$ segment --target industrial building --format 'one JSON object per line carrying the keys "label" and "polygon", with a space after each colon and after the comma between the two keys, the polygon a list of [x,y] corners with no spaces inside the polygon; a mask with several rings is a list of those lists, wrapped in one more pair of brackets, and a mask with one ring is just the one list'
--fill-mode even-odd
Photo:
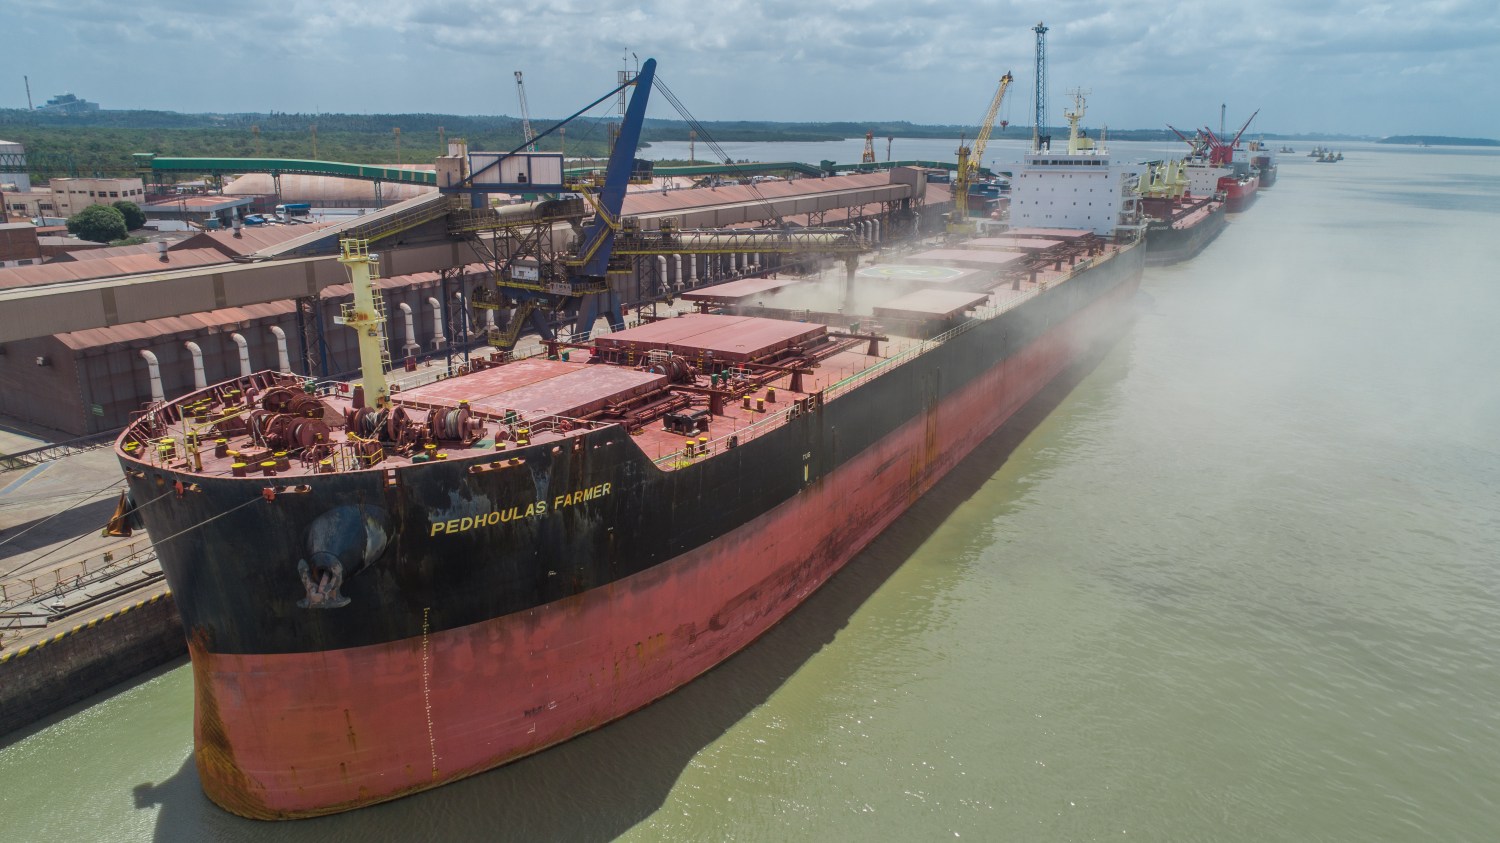
{"label": "industrial building", "polygon": [[[354,334],[335,320],[350,296],[345,270],[328,253],[341,236],[371,236],[382,253],[380,286],[386,303],[385,341],[393,362],[487,348],[485,330],[509,317],[503,310],[470,308],[476,288],[492,287],[493,270],[474,241],[450,234],[447,197],[428,192],[379,212],[329,226],[300,225],[201,233],[163,250],[0,270],[0,413],[82,435],[117,429],[152,402],[251,371],[274,369],[319,377],[348,373],[359,366]],[[946,185],[929,185],[922,171],[900,168],[886,172],[759,184],[629,194],[622,214],[644,229],[764,226],[778,219],[789,225],[852,225],[874,241],[899,224],[909,230],[938,231],[949,197]],[[610,275],[622,301],[630,308],[687,289],[768,270],[780,261],[775,255],[679,255],[634,258],[629,276]],[[397,226],[410,219],[431,220],[401,231]]]}
{"label": "industrial building", "polygon": [[40,262],[42,254],[35,227],[29,223],[7,223],[0,219],[0,267],[21,266]]}
{"label": "industrial building", "polygon": [[138,178],[54,178],[49,183],[55,216],[70,217],[93,204],[109,205],[122,200],[130,201],[140,204],[145,200],[144,182]]}
{"label": "industrial building", "polygon": [[175,197],[169,200],[142,205],[141,208],[149,220],[167,220],[204,228],[230,228],[236,219],[242,219],[249,214],[252,201],[248,198],[241,198],[213,195]]}

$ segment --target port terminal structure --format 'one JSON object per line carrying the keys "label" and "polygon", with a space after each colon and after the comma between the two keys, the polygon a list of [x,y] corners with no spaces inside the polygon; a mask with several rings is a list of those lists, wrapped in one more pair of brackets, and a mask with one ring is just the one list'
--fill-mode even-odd
{"label": "port terminal structure", "polygon": [[[369,181],[374,184],[373,198],[377,208],[384,207],[381,185],[385,183],[408,184],[434,188],[438,187],[436,171],[427,169],[410,169],[319,160],[296,159],[196,157],[164,157],[149,153],[135,153],[136,170],[156,183],[162,182],[166,174],[206,175],[214,179],[249,173],[271,174],[274,193],[279,203],[281,195],[280,176],[285,175],[314,175]],[[785,172],[810,177],[820,177],[839,173],[870,172],[906,167],[954,172],[959,168],[953,161],[902,160],[848,164],[825,161],[817,165],[794,161],[683,165],[653,168],[656,176],[681,177],[743,176]],[[564,170],[568,177],[583,177],[593,172],[593,168],[580,167]]]}
{"label": "port terminal structure", "polygon": [[[36,421],[81,437],[118,428],[148,404],[251,369],[270,368],[316,380],[349,374],[357,366],[352,333],[338,321],[350,295],[348,269],[339,262],[341,240],[363,240],[378,258],[378,285],[388,307],[382,330],[388,358],[402,365],[444,363],[448,373],[493,343],[503,347],[528,328],[585,340],[589,318],[642,314],[691,290],[734,279],[822,270],[830,260],[850,266],[850,256],[911,236],[939,234],[950,185],[928,182],[929,170],[952,170],[936,161],[929,169],[889,164],[849,166],[865,172],[781,181],[628,192],[618,210],[599,214],[595,173],[562,172],[561,198],[475,208],[474,195],[436,190],[333,225],[285,227],[278,242],[203,266],[175,265],[167,252],[127,271],[74,279],[46,265],[0,271],[0,388],[28,401],[0,409],[47,415]],[[560,268],[588,251],[580,229],[602,218],[615,247],[583,289],[548,288],[542,265]],[[342,165],[345,176],[407,178],[415,171]],[[459,152],[466,165],[518,156]],[[247,231],[212,232],[223,243],[251,243]],[[744,175],[746,167],[773,165],[704,165],[695,169]],[[212,159],[227,168],[244,170],[238,159]],[[540,183],[512,184],[545,196]]]}

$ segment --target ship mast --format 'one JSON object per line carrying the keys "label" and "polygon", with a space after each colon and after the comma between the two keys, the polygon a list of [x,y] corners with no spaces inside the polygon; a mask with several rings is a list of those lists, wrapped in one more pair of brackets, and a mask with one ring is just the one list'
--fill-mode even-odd
{"label": "ship mast", "polygon": [[1080,122],[1086,111],[1085,92],[1076,88],[1072,93],[1074,100],[1074,110],[1065,112],[1064,117],[1068,121],[1070,130],[1068,154],[1075,154],[1094,148],[1091,139],[1082,136],[1079,129]]}
{"label": "ship mast", "polygon": [[339,261],[349,269],[354,301],[345,304],[340,315],[334,320],[356,330],[361,370],[361,381],[366,401],[378,409],[389,404],[389,390],[385,375],[389,359],[381,325],[385,322],[384,302],[374,290],[373,279],[378,277],[378,256],[368,252],[368,239],[342,239]]}

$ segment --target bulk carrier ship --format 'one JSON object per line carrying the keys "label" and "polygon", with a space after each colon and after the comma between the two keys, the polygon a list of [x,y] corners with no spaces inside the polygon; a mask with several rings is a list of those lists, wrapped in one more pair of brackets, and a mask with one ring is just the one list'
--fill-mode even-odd
{"label": "bulk carrier ship", "polygon": [[1193,193],[1184,162],[1180,161],[1151,162],[1142,174],[1139,189],[1143,218],[1146,222],[1146,265],[1170,265],[1192,258],[1216,238],[1226,225],[1226,208],[1222,194],[1197,195]]}
{"label": "bulk carrier ship", "polygon": [[[612,721],[674,690],[746,646],[803,601],[1092,344],[1124,322],[1143,271],[1132,174],[1100,150],[1079,143],[1076,118],[1070,152],[1029,155],[1016,186],[1016,198],[1048,226],[866,266],[841,280],[844,309],[810,307],[815,284],[793,279],[751,279],[690,292],[700,312],[619,329],[530,358],[473,360],[462,375],[399,391],[388,389],[377,349],[355,383],[319,383],[271,371],[242,377],[154,406],[120,436],[118,455],[181,612],[190,647],[195,689],[195,759],[202,786],[216,804],[245,817],[276,819],[328,814],[400,797],[515,760]],[[377,260],[359,240],[342,246],[356,293],[346,324],[379,341],[369,274]],[[1112,188],[1113,207],[1094,206],[1085,220],[1057,190],[1085,171]],[[643,65],[616,152],[633,151],[655,62]],[[618,213],[613,156],[598,217]],[[609,249],[586,238],[579,252],[590,259]]]}

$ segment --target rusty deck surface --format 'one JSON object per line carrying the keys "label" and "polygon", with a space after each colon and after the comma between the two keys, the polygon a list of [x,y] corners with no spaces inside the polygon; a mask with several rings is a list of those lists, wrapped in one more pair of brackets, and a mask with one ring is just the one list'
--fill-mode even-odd
{"label": "rusty deck surface", "polygon": [[595,342],[600,348],[641,353],[649,349],[663,349],[694,359],[711,356],[716,360],[738,362],[752,360],[814,338],[827,332],[822,324],[787,321],[757,317],[688,314],[599,337]]}
{"label": "rusty deck surface", "polygon": [[801,283],[801,279],[790,277],[784,278],[745,278],[681,294],[681,298],[688,301],[703,301],[737,303],[749,297]]}
{"label": "rusty deck surface", "polygon": [[993,268],[1009,265],[1026,259],[1026,255],[1020,252],[1010,251],[989,251],[977,249],[955,248],[951,249],[935,249],[910,255],[902,259],[901,263],[912,264],[956,264],[961,266]]}
{"label": "rusty deck surface", "polygon": [[609,365],[581,365],[571,371],[540,381],[489,396],[479,403],[471,402],[474,406],[497,413],[513,410],[529,415],[534,414],[584,417],[605,407],[665,386],[667,382],[666,375]]}
{"label": "rusty deck surface", "polygon": [[962,243],[961,248],[965,250],[988,250],[995,251],[1018,250],[1029,252],[1040,251],[1060,246],[1063,241],[1043,238],[999,237],[981,238]]}
{"label": "rusty deck surface", "polygon": [[882,303],[874,307],[873,312],[878,317],[896,317],[912,319],[933,318],[952,318],[987,301],[991,293],[923,288],[903,296]]}
{"label": "rusty deck surface", "polygon": [[1015,238],[1038,238],[1067,241],[1075,240],[1092,233],[1086,230],[1078,229],[1044,228],[1034,227],[1024,227],[1010,230],[997,236]]}
{"label": "rusty deck surface", "polygon": [[456,406],[461,399],[474,403],[485,401],[494,396],[568,373],[584,364],[580,362],[567,362],[534,358],[517,361],[508,365],[481,371],[458,378],[451,378],[404,390],[398,396],[403,399],[443,405]]}

